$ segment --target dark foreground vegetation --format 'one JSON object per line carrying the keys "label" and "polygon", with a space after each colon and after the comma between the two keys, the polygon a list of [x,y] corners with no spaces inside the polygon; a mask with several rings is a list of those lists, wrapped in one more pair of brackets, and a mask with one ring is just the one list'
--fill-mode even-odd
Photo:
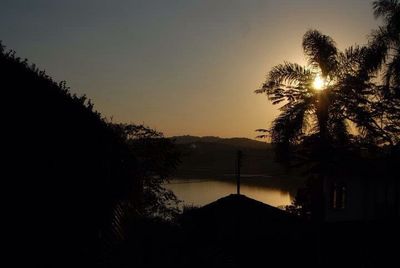
{"label": "dark foreground vegetation", "polygon": [[44,74],[1,47],[0,64],[1,84],[6,94],[4,99],[10,101],[4,105],[10,116],[7,120],[6,157],[8,209],[12,233],[8,249],[13,251],[13,264],[25,263],[32,267],[66,267],[77,266],[100,267],[150,267],[159,266],[190,267],[219,266],[241,267],[267,265],[286,267],[300,265],[315,267],[333,267],[344,263],[356,266],[376,267],[395,259],[395,243],[399,237],[397,221],[374,221],[333,224],[310,221],[242,196],[232,195],[201,208],[187,209],[183,214],[177,215],[175,196],[160,186],[171,175],[178,162],[178,153],[171,140],[163,138],[161,134],[143,126],[114,124],[106,120],[93,110],[92,104],[83,97],[78,97],[70,94],[64,83],[57,84]]}
{"label": "dark foreground vegetation", "polygon": [[174,195],[160,186],[178,164],[178,153],[169,139],[163,138],[162,134],[141,125],[112,124],[93,109],[93,104],[83,96],[72,95],[64,82],[57,83],[33,65],[17,57],[13,51],[9,51],[0,44],[0,66],[3,107],[6,112],[4,147],[5,178],[10,214],[7,218],[12,219],[12,226],[15,231],[11,240],[16,243],[20,257],[15,261],[26,261],[40,267],[49,266],[63,266],[101,263],[103,253],[124,237],[124,218],[157,216],[168,218],[174,217],[177,211],[175,207],[176,199]]}
{"label": "dark foreground vegetation", "polygon": [[132,227],[131,232],[125,241],[118,246],[109,256],[108,262],[116,267],[142,266],[147,267],[259,267],[336,267],[340,266],[353,267],[387,267],[398,262],[396,242],[400,239],[400,233],[398,229],[399,222],[371,221],[365,222],[359,221],[335,223],[312,222],[292,215],[278,209],[241,195],[231,195],[200,208],[195,208],[188,210],[179,217],[175,223],[145,219],[138,220]]}
{"label": "dark foreground vegetation", "polygon": [[[86,97],[73,95],[64,82],[57,83],[33,65],[19,58],[0,44],[0,83],[2,91],[3,125],[3,186],[7,204],[3,219],[7,226],[6,252],[12,251],[12,266],[45,267],[101,267],[162,266],[189,267],[220,266],[243,267],[247,266],[366,267],[398,266],[399,217],[400,109],[400,3],[396,0],[374,1],[375,16],[383,18],[384,25],[372,34],[369,44],[364,47],[352,47],[340,53],[331,38],[315,30],[306,32],[302,45],[310,65],[306,67],[287,63],[275,67],[257,93],[264,93],[275,103],[286,102],[271,129],[263,130],[274,144],[279,161],[289,166],[302,166],[310,178],[307,187],[301,191],[288,211],[282,211],[241,195],[232,195],[200,208],[191,208],[179,214],[176,197],[162,187],[179,164],[179,153],[175,144],[160,133],[142,125],[116,124],[102,117]],[[317,91],[312,85],[318,75],[324,79],[324,91]],[[326,193],[333,186],[332,195]]]}

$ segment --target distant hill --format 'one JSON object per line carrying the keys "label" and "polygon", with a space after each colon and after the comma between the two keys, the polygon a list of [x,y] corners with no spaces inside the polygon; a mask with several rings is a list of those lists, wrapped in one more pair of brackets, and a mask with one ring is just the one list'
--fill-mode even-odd
{"label": "distant hill", "polygon": [[189,178],[196,177],[226,177],[224,178],[234,177],[236,170],[236,156],[239,149],[243,154],[242,166],[241,171],[244,176],[249,175],[253,176],[255,175],[264,176],[280,174],[284,173],[283,167],[274,161],[274,153],[272,149],[272,145],[267,143],[246,138],[223,138],[211,136],[200,137],[187,135],[181,136],[171,137],[178,146],[182,153],[182,163],[178,169],[178,176]]}
{"label": "distant hill", "polygon": [[177,144],[183,144],[200,143],[198,142],[205,143],[216,143],[229,145],[234,146],[239,148],[243,148],[266,149],[271,149],[271,144],[247,138],[238,137],[232,138],[224,138],[213,136],[205,136],[201,137],[195,136],[185,135],[183,136],[175,136],[170,139],[174,139]]}

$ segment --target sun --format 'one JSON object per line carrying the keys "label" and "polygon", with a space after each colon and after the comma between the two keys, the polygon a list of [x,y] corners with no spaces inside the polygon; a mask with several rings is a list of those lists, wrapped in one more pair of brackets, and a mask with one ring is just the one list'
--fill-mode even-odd
{"label": "sun", "polygon": [[314,78],[313,85],[314,89],[319,90],[317,91],[321,91],[325,89],[326,83],[325,79],[323,79],[319,74]]}

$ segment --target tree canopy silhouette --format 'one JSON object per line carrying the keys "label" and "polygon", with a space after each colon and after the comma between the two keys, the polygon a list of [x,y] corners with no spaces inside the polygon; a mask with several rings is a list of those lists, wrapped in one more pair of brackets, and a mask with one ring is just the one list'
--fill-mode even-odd
{"label": "tree canopy silhouette", "polygon": [[[308,66],[301,66],[295,63],[286,62],[272,68],[268,75],[266,80],[260,89],[256,90],[256,93],[265,93],[273,104],[285,103],[280,107],[281,113],[273,122],[272,126],[269,130],[273,142],[281,146],[286,146],[299,144],[307,138],[315,138],[325,145],[335,143],[346,143],[351,137],[349,130],[349,121],[353,121],[357,127],[357,115],[361,112],[367,112],[362,105],[368,102],[368,88],[366,82],[358,78],[357,75],[362,67],[363,48],[357,47],[351,47],[342,52],[338,51],[332,38],[323,34],[316,30],[310,30],[303,36],[303,49],[308,61]],[[316,88],[315,83],[316,79],[323,79],[323,90]]]}
{"label": "tree canopy silhouette", "polygon": [[[284,104],[280,107],[281,113],[273,122],[271,128],[257,130],[267,134],[259,137],[269,136],[276,146],[278,158],[287,163],[294,155],[305,163],[318,162],[315,166],[307,171],[319,175],[377,177],[391,180],[396,172],[395,163],[399,160],[400,124],[400,53],[400,4],[398,0],[381,0],[373,2],[374,16],[383,19],[383,26],[373,32],[367,46],[353,46],[340,53],[331,37],[314,30],[308,31],[303,38],[303,49],[309,64],[305,66],[286,62],[272,68],[264,84],[255,93],[265,93],[273,104]],[[300,197],[308,207],[310,199],[305,202],[304,194]],[[310,194],[307,188],[303,193]]]}
{"label": "tree canopy silhouette", "polygon": [[16,56],[14,51],[7,51],[0,43],[0,82],[3,93],[7,117],[4,123],[7,147],[5,151],[8,171],[7,179],[9,192],[13,200],[10,204],[14,221],[22,225],[13,239],[28,249],[23,253],[30,253],[31,262],[45,266],[62,259],[65,265],[97,261],[102,247],[118,238],[117,233],[122,230],[115,227],[122,218],[121,207],[126,207],[128,203],[130,209],[122,212],[144,216],[167,215],[174,211],[172,206],[177,199],[172,193],[163,189],[162,184],[169,176],[178,162],[178,156],[171,142],[163,137],[162,133],[140,125],[118,125],[110,123],[94,110],[92,102],[84,96],[78,96],[71,93],[65,82],[57,83],[43,71]]}
{"label": "tree canopy silhouette", "polygon": [[371,98],[370,107],[373,116],[368,124],[368,130],[372,131],[371,138],[374,142],[379,144],[386,143],[393,145],[399,144],[400,140],[400,42],[400,2],[397,0],[381,0],[373,2],[374,17],[383,19],[383,25],[376,30],[372,32],[364,57],[363,72],[368,74],[371,77],[376,77],[374,87],[372,87],[374,98]]}

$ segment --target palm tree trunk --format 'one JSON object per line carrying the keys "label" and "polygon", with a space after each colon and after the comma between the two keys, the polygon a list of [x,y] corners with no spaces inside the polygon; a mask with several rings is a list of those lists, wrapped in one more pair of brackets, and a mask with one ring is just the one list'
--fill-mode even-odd
{"label": "palm tree trunk", "polygon": [[322,92],[318,97],[316,109],[316,112],[319,130],[320,139],[318,147],[319,163],[319,173],[317,176],[315,186],[319,189],[317,189],[317,195],[319,204],[316,211],[317,215],[314,215],[316,219],[320,221],[324,221],[325,217],[325,203],[326,199],[324,195],[324,184],[327,174],[328,158],[328,142],[329,138],[328,125],[328,106],[329,108],[328,98],[326,92]]}
{"label": "palm tree trunk", "polygon": [[321,140],[322,143],[327,142],[328,138],[328,130],[327,126],[328,122],[328,118],[329,110],[328,112],[329,104],[327,94],[324,94],[324,92],[320,92],[322,93],[318,96],[318,101],[316,107],[316,113],[318,122],[319,132]]}

